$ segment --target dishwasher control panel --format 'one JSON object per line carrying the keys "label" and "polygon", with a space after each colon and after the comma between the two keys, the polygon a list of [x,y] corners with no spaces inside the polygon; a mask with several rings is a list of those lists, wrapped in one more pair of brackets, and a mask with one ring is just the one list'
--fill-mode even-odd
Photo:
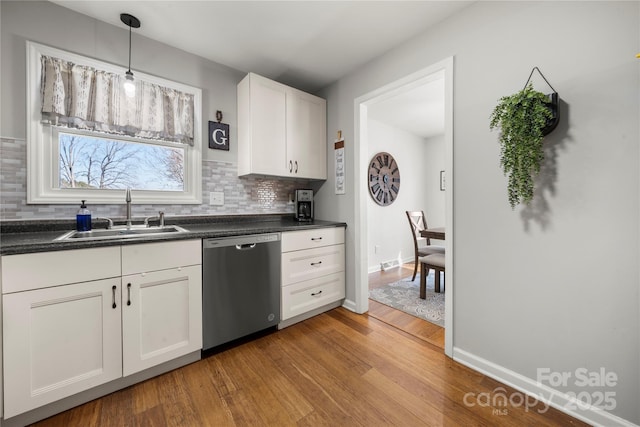
{"label": "dishwasher control panel", "polygon": [[230,246],[241,245],[245,245],[280,241],[280,233],[269,233],[265,234],[244,235],[220,238],[203,239],[203,248],[210,248]]}

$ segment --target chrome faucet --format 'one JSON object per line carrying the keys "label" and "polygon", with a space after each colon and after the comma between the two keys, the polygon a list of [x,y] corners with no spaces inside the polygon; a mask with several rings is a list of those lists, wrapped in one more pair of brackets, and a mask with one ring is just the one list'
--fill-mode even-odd
{"label": "chrome faucet", "polygon": [[131,228],[132,224],[131,215],[131,189],[127,187],[126,192],[126,199],[125,197],[126,205],[126,226],[127,228]]}
{"label": "chrome faucet", "polygon": [[154,220],[158,220],[159,224],[159,227],[162,228],[165,226],[165,219],[164,217],[165,215],[163,211],[159,211],[158,215],[156,216],[150,217],[146,217],[144,220],[144,226],[148,228],[150,225],[149,226],[149,221]]}
{"label": "chrome faucet", "polygon": [[106,229],[112,229],[114,225],[113,220],[109,218],[105,217],[99,217],[95,219],[98,220],[103,220],[107,221],[107,224]]}

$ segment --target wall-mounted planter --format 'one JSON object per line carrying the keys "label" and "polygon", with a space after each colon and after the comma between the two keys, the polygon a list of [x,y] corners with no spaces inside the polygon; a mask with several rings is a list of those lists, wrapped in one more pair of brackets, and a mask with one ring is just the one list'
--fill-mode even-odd
{"label": "wall-mounted planter", "polygon": [[501,130],[499,141],[501,147],[500,162],[504,172],[508,179],[508,198],[512,209],[520,203],[530,203],[534,193],[534,182],[544,158],[542,142],[544,137],[556,128],[559,122],[559,95],[549,84],[553,92],[550,96],[534,90],[530,81],[533,71],[538,70],[535,66],[524,88],[520,91],[512,95],[500,98],[499,102],[491,114],[490,123],[491,130],[499,126]]}

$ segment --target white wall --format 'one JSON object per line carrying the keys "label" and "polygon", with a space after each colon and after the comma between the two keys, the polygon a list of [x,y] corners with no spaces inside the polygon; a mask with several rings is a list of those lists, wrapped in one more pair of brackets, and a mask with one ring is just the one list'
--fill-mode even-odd
{"label": "white wall", "polygon": [[[440,191],[440,171],[445,171],[445,140],[444,135],[440,135],[425,139],[425,156],[422,163],[422,179],[424,182],[423,188],[426,200],[424,206],[424,210],[428,227],[440,227],[445,225],[445,191]],[[443,244],[435,240],[431,243],[438,244]],[[445,184],[446,182],[446,173],[445,175]]]}
{"label": "white wall", "polygon": [[[426,186],[424,161],[427,157],[426,143],[424,139],[398,128],[393,127],[369,118],[368,125],[369,142],[367,158],[371,159],[378,152],[388,152],[394,157],[399,167],[401,183],[397,199],[391,205],[381,206],[374,202],[371,197],[367,197],[368,229],[368,257],[369,271],[375,271],[380,270],[380,263],[393,261],[404,262],[412,261],[414,256],[413,242],[405,212],[424,209],[427,204],[425,186]],[[375,246],[379,246],[378,253],[375,253]],[[438,185],[436,180],[432,185]]]}
{"label": "white wall", "polygon": [[[453,215],[455,238],[453,298],[454,309],[453,338],[456,355],[494,369],[493,376],[522,380],[525,385],[536,386],[538,368],[547,368],[554,372],[572,372],[581,367],[593,372],[603,367],[620,379],[606,391],[615,392],[615,407],[609,413],[640,424],[639,282],[640,190],[639,114],[640,66],[635,56],[640,38],[639,2],[593,2],[478,2],[406,44],[373,61],[325,90],[328,106],[328,135],[342,129],[346,141],[347,171],[347,196],[334,196],[332,179],[316,195],[321,216],[347,221],[347,266],[354,266],[362,254],[356,252],[356,202],[353,173],[355,158],[354,99],[450,56],[454,56],[454,136],[453,161],[455,165]],[[532,207],[510,210],[506,194],[506,180],[500,169],[497,133],[489,131],[489,116],[498,99],[522,88],[533,66],[538,66],[563,99],[561,124],[546,140],[546,161],[537,185],[539,189]],[[347,299],[356,298],[356,273],[353,268],[347,269]],[[566,387],[555,387],[555,391],[592,392],[569,381]],[[533,84],[540,90],[548,90],[538,77]]]}

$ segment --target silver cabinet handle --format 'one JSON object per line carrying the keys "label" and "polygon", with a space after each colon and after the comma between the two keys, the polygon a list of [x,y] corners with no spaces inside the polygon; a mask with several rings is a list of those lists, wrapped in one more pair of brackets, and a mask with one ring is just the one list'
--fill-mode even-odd
{"label": "silver cabinet handle", "polygon": [[298,163],[296,159],[295,164],[295,172],[297,175],[298,171]]}
{"label": "silver cabinet handle", "polygon": [[130,306],[131,304],[131,283],[128,283],[127,286],[127,305]]}
{"label": "silver cabinet handle", "polygon": [[319,291],[314,293],[311,293],[311,296],[316,296],[321,294],[322,292],[322,290]]}
{"label": "silver cabinet handle", "polygon": [[112,286],[112,308],[115,309],[117,308],[116,299],[116,285]]}
{"label": "silver cabinet handle", "polygon": [[291,174],[293,167],[293,165],[291,159],[289,162],[289,171]]}
{"label": "silver cabinet handle", "polygon": [[312,266],[318,265],[322,264],[322,261],[318,261],[320,262],[313,262],[309,264]]}
{"label": "silver cabinet handle", "polygon": [[322,237],[317,237],[319,238],[311,238],[312,241],[321,240],[322,240]]}

